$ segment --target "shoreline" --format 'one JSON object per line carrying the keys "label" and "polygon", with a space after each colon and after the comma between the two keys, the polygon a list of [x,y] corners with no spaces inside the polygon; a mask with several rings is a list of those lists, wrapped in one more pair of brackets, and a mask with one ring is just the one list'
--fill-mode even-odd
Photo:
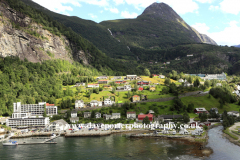
{"label": "shoreline", "polygon": [[[207,147],[209,137],[208,136],[208,131],[204,131],[207,133],[202,137],[198,137],[189,135],[163,135],[147,134],[135,135],[131,135],[130,138],[137,139],[148,138],[163,139],[176,141],[180,141],[186,144],[192,145],[196,146],[188,152],[189,154],[200,157],[209,157],[213,152],[213,150],[211,148]],[[211,129],[218,126],[212,126],[210,129]],[[203,141],[200,140],[205,140],[205,142]]]}
{"label": "shoreline", "polygon": [[[110,131],[96,131],[88,132],[82,132],[68,133],[61,133],[60,136],[63,136],[67,138],[70,137],[95,137],[104,136],[108,136],[112,134],[129,134],[138,133],[149,132],[149,130],[114,130]],[[24,138],[37,137],[50,137],[52,133],[58,134],[60,132],[48,132],[44,133],[33,133],[27,134],[15,135],[10,138],[12,139]]]}
{"label": "shoreline", "polygon": [[[178,136],[172,135],[174,136],[167,135],[163,135],[147,136],[150,135],[152,131],[148,130],[115,130],[113,131],[107,131],[104,133],[99,134],[99,132],[94,134],[95,133],[86,133],[88,132],[82,133],[77,133],[79,132],[73,133],[61,133],[60,137],[61,136],[67,138],[86,137],[95,137],[108,136],[116,134],[130,134],[129,139],[133,138],[133,133],[134,134],[141,134],[146,136],[142,136],[134,137],[134,138],[138,139],[139,138],[149,138],[164,139],[174,141],[182,142],[187,145],[194,145],[193,149],[186,151],[187,153],[188,154],[200,157],[209,157],[213,152],[212,148],[206,147],[206,146],[208,142],[208,131],[204,131],[207,133],[202,137],[197,137],[189,135]],[[23,135],[16,135],[11,137],[11,139],[25,138],[38,137],[50,137],[53,132],[49,133],[35,133]],[[205,142],[201,142],[201,139],[205,139]],[[198,138],[200,141],[196,141]]]}

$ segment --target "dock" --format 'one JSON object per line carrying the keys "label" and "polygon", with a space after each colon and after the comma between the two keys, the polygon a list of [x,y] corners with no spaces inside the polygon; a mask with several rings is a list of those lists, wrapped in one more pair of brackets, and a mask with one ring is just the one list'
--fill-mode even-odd
{"label": "dock", "polygon": [[44,144],[57,144],[57,142],[32,142],[30,143],[18,143],[18,145],[31,145]]}

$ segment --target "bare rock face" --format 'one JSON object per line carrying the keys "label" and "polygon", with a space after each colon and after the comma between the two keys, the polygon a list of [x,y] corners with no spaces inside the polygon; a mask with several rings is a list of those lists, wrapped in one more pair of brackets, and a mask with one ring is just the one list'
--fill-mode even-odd
{"label": "bare rock face", "polygon": [[79,60],[83,59],[82,60],[84,64],[88,64],[88,60],[85,55],[83,51],[76,50],[71,44],[68,39],[64,36],[59,37],[51,33],[47,30],[43,28],[43,26],[34,22],[28,17],[17,12],[10,8],[5,5],[0,5],[0,11],[2,15],[0,18],[0,57],[14,56],[18,56],[22,60],[26,59],[32,62],[40,62],[44,60],[53,59],[62,59],[67,60],[71,62],[73,61],[73,55],[78,55],[80,52]]}

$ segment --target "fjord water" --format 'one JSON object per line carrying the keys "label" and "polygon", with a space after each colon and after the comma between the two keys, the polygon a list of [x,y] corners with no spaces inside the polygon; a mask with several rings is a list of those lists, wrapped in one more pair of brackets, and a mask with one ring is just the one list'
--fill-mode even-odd
{"label": "fjord water", "polygon": [[[108,160],[112,159],[116,160],[129,159],[173,159],[194,159],[194,157],[186,154],[193,146],[185,144],[182,142],[165,140],[157,139],[130,139],[125,136],[121,135],[110,135],[112,136],[100,137],[90,137],[68,138],[60,137],[56,139],[57,144],[26,145],[12,146],[8,147],[0,145],[0,152],[1,160],[10,159],[15,159],[19,160],[22,159],[26,160],[39,159],[52,159],[64,159],[101,159]],[[18,142],[39,141],[35,139],[28,138],[26,139],[18,139]]]}
{"label": "fjord water", "polygon": [[[24,145],[14,146],[4,146],[0,145],[0,160],[11,159],[23,160],[38,159],[59,159],[68,159],[72,160],[79,159],[87,159],[122,160],[134,159],[138,160],[145,159],[153,160],[158,159],[190,159],[188,160],[197,159],[204,159],[201,157],[197,157],[191,154],[191,149],[195,147],[190,144],[183,141],[170,140],[154,139],[131,139],[123,135],[110,135],[112,136],[100,137],[88,137],[68,138],[60,137],[56,139],[57,144]],[[212,148],[214,152],[211,156],[205,159],[226,159],[230,160],[235,159],[239,159],[239,155],[240,147],[230,143],[227,139],[223,138],[222,137],[221,127],[210,129],[209,134],[209,142],[208,146]],[[44,141],[37,139],[28,138],[24,139],[17,139],[18,142],[25,142],[32,141],[37,142]]]}
{"label": "fjord water", "polygon": [[223,127],[221,126],[214,128],[210,130],[209,129],[208,136],[209,134],[209,139],[207,147],[211,147],[213,150],[213,154],[208,158],[206,159],[213,160],[239,160],[240,158],[240,147],[230,142],[229,141],[229,140],[222,136],[222,131]]}

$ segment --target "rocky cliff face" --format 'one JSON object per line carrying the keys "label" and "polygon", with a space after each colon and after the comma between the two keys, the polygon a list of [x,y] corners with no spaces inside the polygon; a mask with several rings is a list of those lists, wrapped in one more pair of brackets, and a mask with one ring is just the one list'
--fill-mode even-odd
{"label": "rocky cliff face", "polygon": [[206,35],[204,34],[199,33],[195,28],[191,27],[193,31],[197,34],[197,36],[201,39],[202,43],[205,43],[214,45],[218,45],[215,41]]}
{"label": "rocky cliff face", "polygon": [[84,62],[82,63],[88,64],[88,61],[86,57],[84,52],[76,50],[74,46],[63,36],[57,36],[51,33],[47,30],[41,25],[34,22],[28,17],[17,12],[7,6],[7,4],[0,3],[0,45],[0,57],[14,56],[18,56],[21,60],[26,59],[32,62],[40,62],[44,60],[53,59],[62,59],[67,60],[71,62],[75,58]]}

